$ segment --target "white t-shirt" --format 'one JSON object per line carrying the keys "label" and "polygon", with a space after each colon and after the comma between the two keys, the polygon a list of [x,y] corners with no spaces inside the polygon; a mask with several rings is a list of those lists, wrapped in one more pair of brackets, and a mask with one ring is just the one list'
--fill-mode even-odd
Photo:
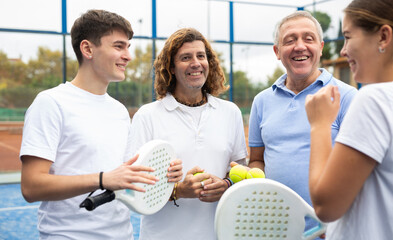
{"label": "white t-shirt", "polygon": [[392,204],[393,196],[393,82],[373,84],[363,87],[355,97],[345,117],[336,140],[336,141],[351,147],[374,159],[378,163],[373,171],[365,182],[359,194],[350,208],[342,218],[328,225],[327,238],[333,240],[346,239],[368,240],[372,239],[385,240],[392,239],[393,235],[393,208]]}
{"label": "white t-shirt", "polygon": [[[136,152],[144,143],[154,139],[159,139],[167,141],[173,145],[177,157],[183,161],[183,172],[185,177],[186,172],[195,166],[199,166],[207,172],[221,178],[225,177],[229,169],[230,162],[246,158],[247,154],[242,116],[238,107],[233,103],[208,95],[208,101],[201,114],[199,124],[195,124],[192,115],[175,100],[169,93],[164,99],[142,106],[132,120],[132,152]],[[180,207],[175,207],[173,202],[168,202],[163,209],[155,214],[141,217],[141,225],[140,240],[172,240],[176,239],[209,240],[216,239],[214,228],[214,218],[217,202],[211,203],[202,202],[197,199],[179,199],[177,202]]]}
{"label": "white t-shirt", "polygon": [[[57,87],[42,92],[38,95],[26,113],[22,144],[19,156],[28,155],[35,156],[49,160],[53,162],[50,169],[50,173],[56,175],[79,175],[111,170],[117,167],[130,158],[129,152],[130,120],[128,112],[124,106],[107,94],[101,95],[95,95],[81,89],[68,82]],[[79,208],[79,204],[89,195],[85,194],[61,201],[43,201],[38,211],[38,227],[41,239],[132,239],[132,226],[130,222],[130,212],[122,203],[115,201],[105,204],[90,212],[83,208]],[[102,191],[96,191],[96,195]]]}

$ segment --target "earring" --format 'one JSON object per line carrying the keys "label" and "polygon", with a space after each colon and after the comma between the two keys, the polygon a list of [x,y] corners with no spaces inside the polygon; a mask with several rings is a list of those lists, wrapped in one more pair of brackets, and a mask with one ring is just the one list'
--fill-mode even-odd
{"label": "earring", "polygon": [[386,50],[381,47],[378,48],[379,52],[380,53],[384,53],[385,51]]}

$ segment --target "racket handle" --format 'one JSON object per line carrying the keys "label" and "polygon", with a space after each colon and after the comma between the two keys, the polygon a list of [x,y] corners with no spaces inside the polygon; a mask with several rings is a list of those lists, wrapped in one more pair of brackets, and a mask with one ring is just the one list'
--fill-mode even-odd
{"label": "racket handle", "polygon": [[90,196],[85,199],[80,205],[80,208],[86,208],[86,210],[91,211],[95,209],[97,207],[103,204],[111,201],[115,199],[115,194],[114,192],[110,190],[106,190],[106,191],[98,195],[94,196]]}

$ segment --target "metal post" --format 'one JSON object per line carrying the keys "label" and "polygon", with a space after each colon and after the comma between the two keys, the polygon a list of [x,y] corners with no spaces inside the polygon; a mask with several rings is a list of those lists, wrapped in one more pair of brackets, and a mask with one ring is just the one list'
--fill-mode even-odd
{"label": "metal post", "polygon": [[[156,45],[157,31],[156,27],[157,27],[156,8],[156,0],[152,0],[152,66],[155,66],[153,65],[156,57]],[[155,101],[155,90],[154,90],[155,74],[154,67],[152,69],[152,101]]]}
{"label": "metal post", "polygon": [[230,41],[230,70],[229,77],[230,83],[229,100],[232,101],[233,101],[233,60],[233,52],[234,34],[234,27],[233,6],[233,1],[229,2],[229,14],[230,20],[229,18],[230,24],[230,37],[229,35]]}
{"label": "metal post", "polygon": [[66,44],[67,26],[67,0],[61,0],[62,2],[62,28],[63,46],[63,57],[62,61],[63,75],[63,82],[64,84],[67,80],[67,61],[66,48]]}
{"label": "metal post", "polygon": [[313,15],[315,16],[316,9],[316,5],[315,0],[313,0]]}
{"label": "metal post", "polygon": [[[143,92],[143,82],[140,74],[138,81],[138,101],[137,106],[139,107],[143,105],[143,96],[142,98]],[[139,33],[141,36],[142,32],[142,26],[143,20],[142,18],[138,20],[139,26]],[[138,59],[136,59],[138,63],[138,67],[142,61],[139,57]],[[136,45],[139,46],[141,49],[142,52],[142,45],[140,44]]]}
{"label": "metal post", "polygon": [[207,5],[208,3],[207,10],[207,38],[210,42],[211,38],[210,33],[210,0],[208,0]]}

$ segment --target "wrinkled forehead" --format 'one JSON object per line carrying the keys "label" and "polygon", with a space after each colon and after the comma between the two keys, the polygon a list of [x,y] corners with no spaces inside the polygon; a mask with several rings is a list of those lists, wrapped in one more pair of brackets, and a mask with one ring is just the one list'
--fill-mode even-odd
{"label": "wrinkled forehead", "polygon": [[180,48],[178,50],[176,55],[183,54],[189,52],[201,52],[205,53],[206,52],[205,50],[206,48],[204,42],[200,40],[193,40],[195,41],[188,42],[184,42]]}
{"label": "wrinkled forehead", "polygon": [[312,20],[305,17],[297,17],[288,20],[282,24],[279,30],[280,34],[279,40],[280,42],[284,39],[289,36],[298,35],[311,35],[319,38],[318,31],[318,30],[315,24]]}

